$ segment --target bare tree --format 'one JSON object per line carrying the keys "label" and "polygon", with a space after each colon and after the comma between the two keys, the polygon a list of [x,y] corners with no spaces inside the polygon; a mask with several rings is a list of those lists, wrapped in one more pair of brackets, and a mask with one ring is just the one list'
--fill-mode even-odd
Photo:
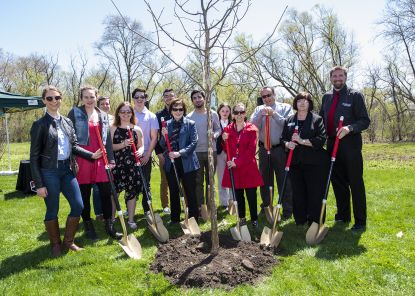
{"label": "bare tree", "polygon": [[87,69],[88,60],[85,54],[80,51],[78,57],[73,56],[71,57],[70,66],[71,70],[66,76],[66,89],[68,93],[68,97],[70,97],[72,101],[72,106],[78,106],[80,98],[79,97],[79,91],[84,81]]}

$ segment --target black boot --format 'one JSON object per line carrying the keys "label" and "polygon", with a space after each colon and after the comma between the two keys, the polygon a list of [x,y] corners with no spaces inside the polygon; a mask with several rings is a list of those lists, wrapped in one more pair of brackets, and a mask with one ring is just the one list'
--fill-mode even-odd
{"label": "black boot", "polygon": [[97,234],[96,234],[92,220],[87,220],[89,221],[84,221],[84,227],[85,233],[87,237],[88,238],[92,240],[98,240]]}
{"label": "black boot", "polygon": [[105,230],[108,235],[114,239],[118,240],[122,238],[123,235],[120,233],[116,232],[113,222],[112,223],[111,219],[106,219],[105,222]]}

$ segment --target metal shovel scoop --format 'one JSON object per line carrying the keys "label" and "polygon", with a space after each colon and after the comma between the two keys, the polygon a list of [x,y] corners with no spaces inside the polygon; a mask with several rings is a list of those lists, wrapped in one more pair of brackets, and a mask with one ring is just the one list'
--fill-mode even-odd
{"label": "metal shovel scoop", "polygon": [[[206,203],[202,203],[200,211],[201,211],[201,216],[204,221],[209,221],[210,219],[210,212],[208,208]],[[206,196],[207,198],[209,191],[210,193],[210,185],[207,185],[207,192]]]}

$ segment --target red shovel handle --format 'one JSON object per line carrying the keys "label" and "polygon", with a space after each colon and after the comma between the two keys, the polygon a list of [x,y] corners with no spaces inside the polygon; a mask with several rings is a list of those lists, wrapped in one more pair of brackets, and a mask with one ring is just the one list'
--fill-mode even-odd
{"label": "red shovel handle", "polygon": [[[288,171],[290,167],[292,159],[294,149],[290,149],[289,152],[286,163],[285,170]],[[294,132],[294,134],[298,134],[298,126],[296,126]]]}
{"label": "red shovel handle", "polygon": [[229,161],[231,160],[229,147],[229,143],[228,139],[226,140],[225,141],[226,146],[227,154],[226,152],[227,158],[228,162]]}
{"label": "red shovel handle", "polygon": [[136,156],[136,151],[137,151],[132,132],[129,126],[127,126],[128,133],[129,135],[129,139],[133,141],[131,141],[132,144],[131,145],[134,155],[136,162],[139,165],[141,165],[141,163],[137,155]]}
{"label": "red shovel handle", "polygon": [[[165,139],[168,149],[169,152],[173,151],[171,149],[171,147],[170,142],[168,136],[168,134],[165,135]],[[165,123],[164,118],[161,118],[162,127],[165,128],[166,126],[166,121]]]}
{"label": "red shovel handle", "polygon": [[107,168],[109,164],[108,161],[107,154],[104,146],[102,140],[99,128],[98,123],[94,123],[95,132],[98,139],[99,145],[102,152],[102,156],[104,160],[105,165]]}
{"label": "red shovel handle", "polygon": [[[335,160],[338,148],[339,140],[339,138],[337,134],[336,135],[335,141],[332,153],[332,160]],[[342,128],[343,124],[344,117],[342,116],[341,115],[338,126],[337,131]]]}

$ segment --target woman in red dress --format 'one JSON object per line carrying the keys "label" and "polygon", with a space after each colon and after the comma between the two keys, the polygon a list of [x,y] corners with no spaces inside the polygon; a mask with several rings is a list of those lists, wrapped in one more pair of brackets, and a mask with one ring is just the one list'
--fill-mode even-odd
{"label": "woman in red dress", "polygon": [[[94,124],[98,124],[101,136],[112,169],[115,165],[108,119],[107,114],[96,107],[97,97],[97,89],[88,86],[82,88],[80,92],[81,100],[83,104],[81,107],[75,107],[69,112],[68,116],[73,122],[79,145],[86,150],[93,152],[98,151],[100,147],[96,133]],[[121,238],[121,234],[116,233],[113,225],[112,218],[111,187],[105,169],[105,164],[102,157],[94,161],[91,161],[78,157],[77,161],[79,168],[77,178],[80,188],[84,205],[82,216],[87,237],[91,239],[98,239],[90,215],[91,210],[90,203],[91,188],[93,183],[98,185],[100,195],[105,223],[105,230],[108,235],[115,239]]]}
{"label": "woman in red dress", "polygon": [[[238,103],[233,109],[233,122],[225,128],[222,137],[223,141],[228,141],[229,152],[224,144],[224,151],[228,154],[230,159],[227,163],[228,168],[232,168],[235,187],[235,194],[237,199],[239,215],[242,223],[245,223],[245,207],[244,190],[247,197],[251,218],[252,225],[256,228],[258,226],[257,201],[257,187],[263,185],[263,180],[258,168],[255,156],[258,130],[252,123],[246,121],[246,108],[242,103]],[[230,174],[228,169],[225,170],[222,182],[222,186],[229,188],[231,187]]]}

